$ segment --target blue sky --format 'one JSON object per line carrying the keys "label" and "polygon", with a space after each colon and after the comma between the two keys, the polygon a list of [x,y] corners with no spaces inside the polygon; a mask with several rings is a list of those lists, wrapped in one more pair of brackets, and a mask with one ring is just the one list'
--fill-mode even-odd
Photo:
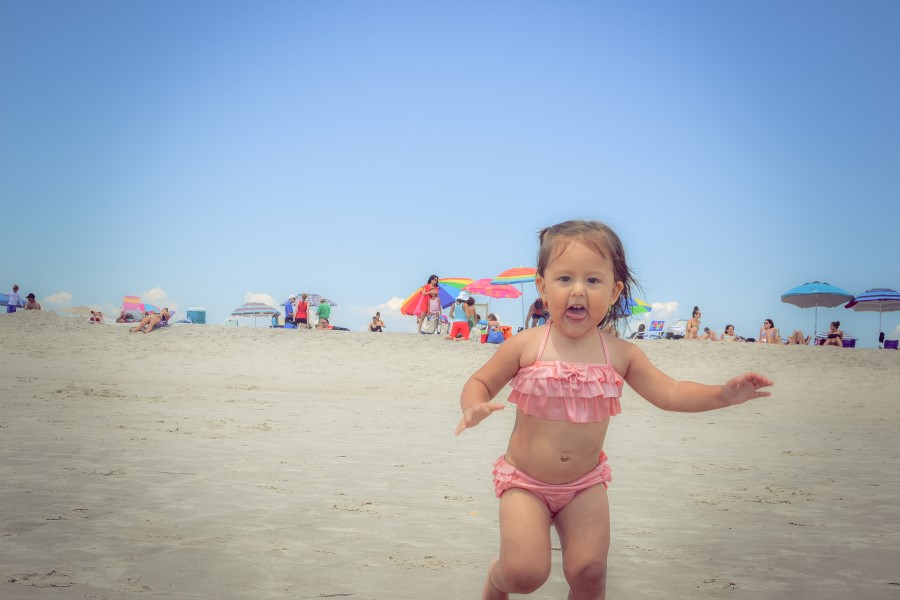
{"label": "blue sky", "polygon": [[[17,283],[52,309],[85,304],[112,311],[124,295],[139,294],[182,311],[200,305],[215,324],[249,298],[278,303],[294,291],[325,294],[337,302],[332,321],[357,331],[380,309],[391,331],[414,331],[414,319],[399,316],[396,305],[433,273],[443,277],[491,277],[511,266],[534,266],[538,229],[568,218],[605,220],[618,231],[657,319],[687,318],[694,304],[703,308],[703,324],[755,337],[763,319],[770,316],[782,331],[813,329],[813,312],[781,303],[782,292],[810,280],[826,281],[855,293],[874,287],[900,288],[898,237],[900,174],[900,5],[892,0],[857,2],[454,2],[20,2],[0,0],[0,190],[5,205],[0,228],[5,250],[0,289]],[[878,316],[838,308],[819,310],[819,329],[835,318],[871,348],[878,332]],[[520,324],[520,301],[503,299],[492,306],[505,322]],[[900,312],[884,315],[884,330],[897,338]]]}

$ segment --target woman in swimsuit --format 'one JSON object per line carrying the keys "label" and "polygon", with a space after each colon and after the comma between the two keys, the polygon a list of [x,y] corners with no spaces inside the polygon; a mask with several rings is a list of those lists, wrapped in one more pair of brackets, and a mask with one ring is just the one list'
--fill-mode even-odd
{"label": "woman in swimsuit", "polygon": [[700,322],[701,312],[698,306],[694,306],[691,319],[689,319],[686,328],[685,339],[697,339],[700,327]]}
{"label": "woman in swimsuit", "polygon": [[158,326],[160,322],[169,320],[169,312],[167,308],[163,308],[159,314],[153,313],[146,313],[136,327],[128,329],[131,332],[139,332],[148,333]]}
{"label": "woman in swimsuit", "polygon": [[611,417],[621,411],[620,398],[623,381],[655,406],[668,411],[697,412],[730,406],[770,394],[759,389],[773,384],[769,379],[754,373],[746,373],[718,386],[675,380],[652,365],[640,347],[602,331],[622,317],[614,308],[621,297],[629,298],[633,280],[620,239],[608,226],[597,222],[569,221],[541,230],[536,285],[550,312],[549,326],[525,330],[502,343],[486,364],[466,381],[459,400],[463,414],[456,430],[457,436],[505,406],[491,400],[510,382],[509,401],[517,406],[515,423],[506,452],[494,463],[494,486],[500,505],[500,556],[491,563],[483,590],[483,599],[504,600],[512,593],[531,593],[548,579],[552,564],[550,525],[555,524],[561,544],[564,572],[571,598],[604,598],[609,540],[609,509],[606,487],[611,479],[603,444]]}
{"label": "woman in swimsuit", "polygon": [[727,324],[725,330],[720,337],[720,341],[737,341],[737,337],[734,333],[734,326],[730,324]]}
{"label": "woman in swimsuit", "polygon": [[781,339],[780,334],[776,328],[775,328],[773,320],[766,318],[760,332],[756,343],[781,344]]}
{"label": "woman in swimsuit", "polygon": [[840,325],[839,321],[830,322],[830,331],[826,338],[823,342],[822,346],[830,346],[843,347],[843,332],[839,329]]}
{"label": "woman in swimsuit", "polygon": [[804,336],[801,330],[794,330],[791,334],[787,339],[787,344],[792,345],[808,345],[810,341],[810,336]]}

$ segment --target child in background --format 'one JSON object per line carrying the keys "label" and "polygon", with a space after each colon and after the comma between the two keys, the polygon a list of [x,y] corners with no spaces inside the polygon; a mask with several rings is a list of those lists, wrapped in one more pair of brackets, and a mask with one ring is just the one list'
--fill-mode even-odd
{"label": "child in background", "polygon": [[460,401],[463,415],[455,431],[457,436],[505,406],[491,401],[509,381],[512,388],[508,400],[517,405],[516,420],[506,452],[494,464],[493,474],[500,515],[500,554],[490,565],[482,596],[486,600],[506,600],[511,593],[526,594],[535,591],[548,579],[551,566],[550,524],[554,524],[559,534],[570,599],[605,599],[607,557],[610,537],[607,486],[612,476],[603,447],[610,418],[621,411],[619,398],[624,380],[641,396],[664,411],[698,412],[731,406],[771,394],[759,389],[773,384],[767,377],[748,372],[718,386],[675,380],[652,365],[640,347],[602,331],[621,316],[613,309],[622,296],[628,301],[634,283],[620,239],[607,225],[592,221],[569,221],[541,230],[535,285],[551,317],[547,327],[531,328],[508,339],[464,385]]}

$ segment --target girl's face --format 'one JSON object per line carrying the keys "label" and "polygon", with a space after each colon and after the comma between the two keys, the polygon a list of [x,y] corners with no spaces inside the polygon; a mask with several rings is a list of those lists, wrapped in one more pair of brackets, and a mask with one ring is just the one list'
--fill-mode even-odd
{"label": "girl's face", "polygon": [[726,332],[728,335],[732,335],[734,330],[734,328],[733,326],[729,326],[726,328]]}
{"label": "girl's face", "polygon": [[767,329],[771,326],[770,325],[769,321],[764,321],[764,328]]}
{"label": "girl's face", "polygon": [[568,335],[575,337],[589,333],[596,333],[596,327],[605,317],[611,305],[615,304],[624,286],[621,281],[615,281],[612,261],[579,242],[572,241],[549,262],[543,274],[536,276],[536,286],[549,309],[552,321]]}

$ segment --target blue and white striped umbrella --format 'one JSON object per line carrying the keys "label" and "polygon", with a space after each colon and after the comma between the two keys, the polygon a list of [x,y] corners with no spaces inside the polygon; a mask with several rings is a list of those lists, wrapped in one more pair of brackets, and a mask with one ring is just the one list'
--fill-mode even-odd
{"label": "blue and white striped umbrella", "polygon": [[900,292],[891,289],[883,288],[874,288],[861,293],[855,297],[844,307],[861,312],[879,312],[879,332],[882,332],[882,313],[896,311],[900,310]]}

